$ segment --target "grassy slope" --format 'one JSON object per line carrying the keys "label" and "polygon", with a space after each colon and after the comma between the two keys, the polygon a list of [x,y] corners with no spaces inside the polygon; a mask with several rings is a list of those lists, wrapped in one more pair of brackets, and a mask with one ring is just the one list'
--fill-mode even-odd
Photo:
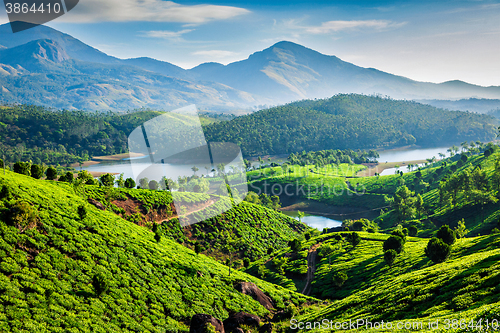
{"label": "grassy slope", "polygon": [[[390,267],[385,264],[383,257],[382,242],[389,236],[380,234],[360,233],[362,242],[353,250],[348,246],[332,255],[332,265],[328,264],[328,258],[322,258],[317,268],[313,289],[313,293],[336,299],[331,305],[317,313],[297,317],[299,320],[312,321],[326,318],[336,321],[342,321],[351,319],[368,318],[374,321],[421,320],[426,322],[431,318],[463,318],[468,320],[496,312],[496,318],[500,320],[499,306],[500,280],[500,235],[484,236],[459,240],[453,246],[453,253],[445,263],[434,264],[424,256],[424,249],[428,240],[408,237],[404,251],[397,258],[394,265]],[[332,272],[340,270],[346,272],[349,278],[342,287],[335,287],[332,282]],[[330,235],[323,235],[309,242],[337,242]]]}
{"label": "grassy slope", "polygon": [[[297,194],[302,198],[309,199],[336,206],[350,206],[373,210],[377,212],[384,210],[385,213],[375,220],[382,229],[393,228],[398,222],[397,218],[385,197],[392,197],[402,182],[412,190],[418,192],[424,190],[422,195],[427,213],[419,217],[421,221],[416,224],[421,231],[420,236],[428,237],[435,229],[443,224],[448,224],[454,228],[463,217],[470,234],[475,236],[488,233],[497,226],[500,219],[500,212],[498,204],[487,204],[482,207],[468,203],[459,204],[453,207],[449,205],[442,208],[439,204],[439,182],[447,173],[451,174],[450,166],[457,163],[447,158],[448,166],[434,178],[433,177],[441,167],[439,162],[422,170],[422,181],[430,187],[415,186],[416,171],[406,173],[401,176],[397,175],[390,175],[375,177],[354,177],[355,171],[363,167],[354,164],[350,169],[347,165],[336,171],[321,171],[321,175],[305,171],[313,169],[313,166],[295,168],[286,176],[279,167],[273,168],[277,172],[271,176],[267,168],[263,172],[253,171],[249,173],[250,184],[249,189],[257,192],[266,189],[270,194],[273,184],[290,185],[287,192]],[[465,165],[457,169],[457,173],[470,166],[474,168],[480,165],[490,179],[493,173],[495,159],[500,158],[500,153],[495,153],[487,158],[482,155],[471,156]],[[350,182],[351,190],[347,188],[346,180]],[[302,186],[303,191],[296,191]],[[351,189],[358,189],[358,194]]]}
{"label": "grassy slope", "polygon": [[[264,255],[269,247],[280,249],[286,247],[289,240],[299,237],[304,231],[308,229],[306,225],[279,212],[268,209],[259,205],[243,202],[232,209],[229,199],[213,195],[194,193],[174,192],[174,196],[177,201],[188,202],[195,206],[200,205],[201,207],[210,200],[217,200],[214,204],[193,214],[204,221],[184,228],[180,227],[177,219],[172,219],[175,214],[171,193],[164,191],[117,189],[105,189],[93,186],[87,186],[86,193],[123,217],[137,223],[151,225],[148,221],[162,222],[164,233],[174,240],[191,248],[196,241],[202,245],[204,253],[213,257],[226,257],[222,250],[223,246],[229,242],[236,246],[236,251],[232,253],[233,258],[245,258],[256,259]],[[138,216],[133,216],[116,206],[129,198],[139,201],[137,208]],[[203,218],[205,213],[210,209],[228,210],[222,214],[208,219]]]}
{"label": "grassy slope", "polygon": [[[2,259],[0,266],[0,330],[4,332],[14,331],[19,332],[118,332],[122,331],[163,332],[187,331],[186,324],[194,313],[209,313],[222,320],[227,317],[229,311],[244,311],[264,316],[269,312],[250,297],[238,293],[232,286],[237,281],[252,281],[273,298],[279,308],[283,308],[290,302],[297,304],[307,301],[305,297],[236,271],[230,278],[226,267],[202,255],[198,255],[173,241],[164,237],[158,244],[149,230],[124,220],[112,213],[98,210],[76,195],[72,186],[67,184],[34,180],[28,177],[8,172],[6,176],[0,173],[0,183],[9,185],[15,196],[9,202],[0,201],[2,216],[0,223],[0,255]],[[25,201],[37,211],[38,223],[27,228],[12,226],[9,217],[9,207],[17,201]],[[98,273],[104,275],[110,289],[99,297],[95,292],[91,283],[93,276]],[[82,222],[76,213],[79,205],[87,206],[87,216]]]}

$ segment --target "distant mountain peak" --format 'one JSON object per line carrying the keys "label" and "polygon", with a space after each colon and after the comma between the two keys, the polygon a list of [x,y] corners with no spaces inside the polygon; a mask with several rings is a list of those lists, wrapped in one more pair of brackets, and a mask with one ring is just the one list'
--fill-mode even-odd
{"label": "distant mountain peak", "polygon": [[36,40],[19,47],[28,50],[28,52],[31,47],[33,56],[36,58],[53,62],[58,63],[71,59],[64,49],[56,42],[52,40],[48,39],[43,39],[41,40]]}

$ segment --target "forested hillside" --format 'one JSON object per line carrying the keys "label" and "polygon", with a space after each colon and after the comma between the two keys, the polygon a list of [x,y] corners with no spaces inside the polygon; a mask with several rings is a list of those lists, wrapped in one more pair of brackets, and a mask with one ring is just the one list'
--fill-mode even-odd
{"label": "forested hillside", "polygon": [[[117,154],[128,152],[128,135],[138,126],[151,119],[165,113],[156,111],[140,110],[124,114],[109,112],[105,113],[46,109],[45,107],[26,105],[18,106],[6,106],[0,107],[0,156],[5,155],[6,162],[26,161],[31,160],[35,163],[57,164],[81,162],[88,160],[94,156],[99,156]],[[189,117],[170,113],[171,121],[189,121]],[[215,121],[205,116],[201,116],[202,125]]]}
{"label": "forested hillside", "polygon": [[[5,332],[134,332],[187,332],[191,316],[200,313],[209,314],[221,320],[226,319],[230,312],[242,311],[269,319],[280,309],[304,305],[313,299],[270,284],[237,271],[230,274],[227,267],[201,254],[197,254],[165,236],[158,239],[149,229],[123,219],[111,212],[101,210],[89,204],[82,192],[69,183],[34,179],[9,172],[0,174],[0,311],[0,331]],[[259,302],[237,290],[234,285],[243,281],[253,281],[271,300],[272,306],[266,308]]]}
{"label": "forested hillside", "polygon": [[378,97],[351,94],[349,95],[339,95],[323,100],[306,100],[272,108],[237,118],[228,122],[213,124],[206,127],[207,140],[216,142],[227,141],[239,144],[245,156],[253,156],[328,149],[359,149],[402,146],[414,144],[427,147],[451,144],[468,140],[491,141],[496,135],[496,121],[493,117],[464,112],[455,112],[443,110],[409,101],[400,101]]}

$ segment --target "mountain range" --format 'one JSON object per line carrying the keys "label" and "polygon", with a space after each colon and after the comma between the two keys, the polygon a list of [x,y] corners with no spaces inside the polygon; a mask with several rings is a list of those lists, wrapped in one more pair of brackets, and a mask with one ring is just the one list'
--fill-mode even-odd
{"label": "mountain range", "polygon": [[451,81],[438,84],[416,81],[370,68],[364,68],[344,61],[334,56],[325,55],[295,43],[282,41],[264,50],[250,55],[248,59],[225,65],[217,63],[205,63],[187,70],[170,63],[149,58],[120,59],[106,54],[69,35],[45,26],[40,26],[14,34],[7,23],[0,26],[0,100],[4,103],[29,103],[68,109],[124,111],[143,107],[168,110],[194,103],[202,109],[223,111],[241,109],[249,110],[264,105],[274,105],[302,99],[322,98],[341,93],[353,93],[386,95],[398,99],[439,100],[453,100],[467,98],[500,99],[500,86],[483,87],[460,81]]}

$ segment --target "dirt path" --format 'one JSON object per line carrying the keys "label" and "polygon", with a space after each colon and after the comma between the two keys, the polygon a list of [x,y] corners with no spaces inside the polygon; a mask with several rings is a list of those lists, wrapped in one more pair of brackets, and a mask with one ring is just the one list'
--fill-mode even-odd
{"label": "dirt path", "polygon": [[305,286],[301,293],[305,295],[310,295],[311,289],[311,284],[314,278],[314,274],[316,269],[316,264],[317,248],[322,244],[320,243],[313,245],[309,250],[308,257],[307,255],[307,260],[308,268],[306,285]]}

